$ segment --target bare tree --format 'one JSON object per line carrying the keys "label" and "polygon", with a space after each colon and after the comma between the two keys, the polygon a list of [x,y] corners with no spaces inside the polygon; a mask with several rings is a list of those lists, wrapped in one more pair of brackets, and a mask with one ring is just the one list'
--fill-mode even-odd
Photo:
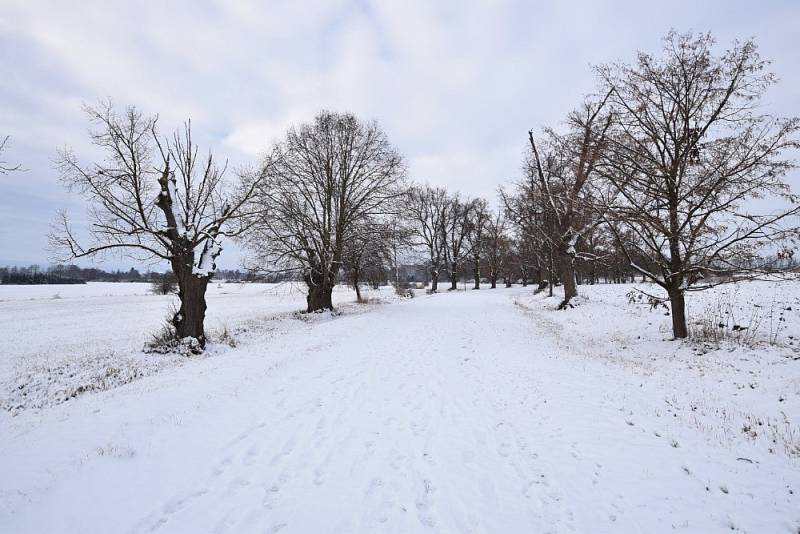
{"label": "bare tree", "polygon": [[462,201],[456,192],[450,199],[446,220],[445,237],[445,258],[448,268],[448,273],[451,283],[451,290],[457,290],[458,275],[466,257],[470,252],[468,246],[472,220],[472,212],[475,202]]}
{"label": "bare tree", "polygon": [[385,280],[386,265],[391,255],[391,226],[374,219],[368,219],[358,224],[359,228],[353,233],[353,238],[345,244],[344,259],[344,267],[350,282],[356,292],[358,302],[363,302],[359,284],[368,279],[376,290],[381,281]]}
{"label": "bare tree", "polygon": [[472,260],[472,266],[474,281],[474,290],[480,289],[481,271],[481,262],[484,251],[486,227],[490,219],[490,213],[485,199],[475,199],[472,203],[466,238],[468,244],[469,254]]}
{"label": "bare tree", "polygon": [[[553,287],[557,278],[555,263],[556,247],[561,235],[556,224],[556,220],[548,202],[544,199],[544,195],[537,179],[532,179],[530,172],[527,179],[519,182],[512,193],[501,189],[500,194],[508,222],[514,229],[519,239],[524,242],[532,263],[535,267],[540,291],[548,286],[550,296],[553,296]],[[551,168],[561,166],[561,160],[554,155],[539,156],[544,172],[548,175],[552,173]],[[526,172],[531,168],[526,166]]]}
{"label": "bare tree", "polygon": [[541,203],[541,207],[528,210],[549,219],[549,224],[537,225],[538,229],[543,230],[542,237],[550,241],[558,257],[559,274],[564,290],[564,298],[560,305],[561,309],[568,307],[571,299],[577,295],[575,260],[578,255],[577,243],[583,234],[597,224],[598,220],[593,204],[588,198],[592,195],[593,186],[591,182],[596,175],[595,170],[604,146],[612,115],[602,113],[610,96],[610,92],[600,101],[587,100],[581,109],[570,113],[568,120],[568,131],[564,134],[558,134],[552,130],[547,131],[548,154],[541,154],[531,130],[528,135],[531,153],[527,165],[527,182],[520,184],[525,199]]}
{"label": "bare tree", "polygon": [[503,211],[499,211],[494,217],[490,217],[487,222],[484,238],[484,247],[489,274],[491,288],[495,290],[497,283],[497,279],[504,271],[504,263],[507,259],[508,237],[506,234],[506,227],[507,221],[502,212]]}
{"label": "bare tree", "polygon": [[539,290],[544,289],[549,282],[552,297],[552,288],[553,274],[551,270],[552,264],[550,260],[553,254],[552,239],[548,238],[552,227],[552,221],[546,216],[548,211],[541,208],[544,204],[538,196],[538,189],[525,186],[530,182],[524,181],[516,185],[514,192],[508,192],[501,188],[499,192],[505,214],[509,224],[515,233],[521,255],[519,260],[524,261],[530,274],[539,284]]}
{"label": "bare tree", "polygon": [[392,275],[396,291],[402,294],[406,288],[406,284],[400,278],[400,273],[401,263],[408,253],[414,247],[414,233],[409,222],[402,212],[403,210],[398,207],[395,211],[396,215],[392,216],[386,225],[387,233],[388,261],[392,270]]}
{"label": "bare tree", "polygon": [[406,204],[406,214],[409,220],[419,246],[425,247],[430,264],[431,284],[431,290],[435,293],[438,289],[438,280],[442,267],[446,267],[446,249],[447,245],[446,234],[451,214],[449,197],[446,190],[425,185],[412,187],[408,193],[408,200]]}
{"label": "bare tree", "polygon": [[21,165],[11,165],[2,159],[3,152],[5,151],[9,136],[4,136],[0,141],[0,175],[21,170]]}
{"label": "bare tree", "polygon": [[503,279],[504,284],[506,288],[511,288],[516,274],[516,268],[519,263],[519,252],[516,247],[516,242],[510,236],[506,235],[500,242],[500,252],[501,258],[499,270],[499,274]]}
{"label": "bare tree", "polygon": [[150,291],[156,295],[168,295],[177,293],[177,279],[171,271],[169,271],[162,274],[160,273],[152,273]]}
{"label": "bare tree", "polygon": [[263,173],[265,179],[258,192],[257,203],[263,212],[247,241],[255,255],[254,260],[264,270],[300,274],[308,287],[307,308],[309,312],[333,308],[332,293],[339,272],[343,264],[346,245],[359,239],[358,233],[368,227],[362,223],[373,217],[380,217],[390,213],[393,200],[403,193],[404,167],[401,156],[389,142],[386,135],[376,122],[363,122],[351,114],[323,111],[310,123],[291,128],[265,163]]}
{"label": "bare tree", "polygon": [[73,230],[66,213],[61,212],[49,236],[51,248],[63,261],[117,251],[141,261],[159,259],[168,261],[177,279],[180,307],[171,319],[178,341],[193,337],[192,349],[201,350],[205,345],[204,321],[206,309],[205,291],[215,269],[215,261],[221,252],[221,238],[240,236],[247,228],[245,222],[249,214],[245,208],[259,181],[252,178],[247,186],[242,182],[235,192],[228,191],[224,180],[225,166],[219,168],[210,152],[205,158],[198,158],[198,147],[193,143],[190,122],[168,139],[161,139],[157,131],[157,117],[144,115],[134,107],[127,108],[124,114],[118,115],[109,101],[97,108],[86,107],[86,111],[94,127],[91,133],[91,142],[105,152],[105,159],[88,165],[81,163],[70,149],[59,152],[57,166],[63,183],[71,190],[78,192],[88,203],[90,243],[83,243]]}
{"label": "bare tree", "polygon": [[[613,186],[613,194],[609,196],[607,218],[633,268],[663,288],[669,297],[674,338],[687,337],[684,292],[713,286],[710,275],[752,271],[759,263],[750,261],[761,246],[779,247],[775,242],[792,234],[787,220],[800,210],[782,177],[795,165],[782,157],[787,150],[797,148],[798,118],[775,118],[758,109],[765,91],[777,81],[751,40],[736,44],[721,55],[712,54],[712,36],[670,33],[665,37],[662,58],[640,53],[635,65],[615,64],[598,69],[611,92],[616,126],[602,171]],[[764,196],[787,202],[789,207],[772,213],[756,214],[751,201]],[[636,258],[644,258],[653,268],[639,264]],[[622,233],[629,232],[635,237],[627,240]]]}
{"label": "bare tree", "polygon": [[533,241],[527,238],[524,236],[516,236],[513,240],[513,245],[515,252],[514,259],[517,272],[519,273],[523,287],[527,287],[539,262],[538,252]]}

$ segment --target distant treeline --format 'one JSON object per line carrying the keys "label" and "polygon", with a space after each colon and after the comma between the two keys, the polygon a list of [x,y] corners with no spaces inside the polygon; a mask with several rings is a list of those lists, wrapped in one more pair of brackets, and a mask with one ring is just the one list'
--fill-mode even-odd
{"label": "distant treeline", "polygon": [[[143,273],[136,269],[107,271],[96,268],[84,268],[74,265],[59,265],[44,267],[37,265],[33,265],[26,267],[0,267],[0,285],[78,284],[83,284],[87,282],[154,282],[170,276],[171,272],[157,272],[147,271]],[[273,276],[269,277],[236,270],[219,269],[214,276],[215,280],[236,281],[282,281]]]}

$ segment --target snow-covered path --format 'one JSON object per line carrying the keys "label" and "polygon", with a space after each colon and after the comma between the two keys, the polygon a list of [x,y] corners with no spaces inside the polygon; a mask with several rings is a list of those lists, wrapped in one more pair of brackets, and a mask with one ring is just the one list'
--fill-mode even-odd
{"label": "snow-covered path", "polygon": [[0,532],[269,532],[296,533],[347,532],[707,532],[743,529],[752,532],[793,532],[798,528],[800,473],[776,455],[753,464],[698,430],[657,415],[669,393],[634,370],[562,352],[541,320],[513,302],[519,288],[424,297],[325,322],[155,375],[109,392],[86,396],[52,409],[0,419]]}

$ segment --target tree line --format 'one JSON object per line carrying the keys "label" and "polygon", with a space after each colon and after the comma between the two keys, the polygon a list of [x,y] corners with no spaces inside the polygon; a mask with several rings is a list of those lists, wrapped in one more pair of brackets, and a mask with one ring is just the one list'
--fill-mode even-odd
{"label": "tree line", "polygon": [[[67,260],[121,251],[140,261],[158,259],[168,262],[177,279],[180,304],[171,321],[176,340],[192,338],[200,351],[204,345],[205,293],[225,238],[239,241],[249,250],[248,271],[303,280],[307,288],[307,312],[333,309],[332,294],[336,282],[344,278],[358,291],[362,281],[378,283],[388,275],[400,289],[402,266],[423,255],[434,293],[442,277],[455,289],[459,276],[469,273],[475,290],[485,278],[491,285],[536,282],[542,288],[560,283],[565,293],[560,307],[568,308],[578,291],[578,281],[627,280],[635,274],[663,289],[670,304],[675,338],[687,337],[684,293],[710,287],[727,277],[756,275],[786,261],[796,232],[787,222],[798,213],[797,201],[782,178],[795,166],[785,155],[797,146],[798,119],[775,118],[759,108],[766,90],[777,81],[751,40],[740,43],[717,55],[710,34],[667,34],[660,57],[641,53],[632,64],[616,63],[597,67],[598,87],[559,126],[521,135],[527,147],[521,179],[500,191],[496,210],[487,200],[408,180],[406,162],[376,121],[364,121],[349,113],[320,112],[312,121],[292,126],[259,163],[232,172],[209,152],[201,155],[188,121],[171,135],[160,134],[157,116],[147,116],[134,106],[118,112],[111,103],[85,109],[93,126],[90,140],[106,154],[103,160],[85,164],[70,149],[59,152],[58,169],[65,185],[88,200],[88,237],[75,233],[66,212],[60,214],[50,235],[51,248]],[[767,213],[752,212],[750,200],[767,195],[782,200],[787,207]]]}
{"label": "tree line", "polygon": [[[529,155],[525,162],[525,177],[502,198],[519,231],[529,236],[539,258],[546,258],[552,273],[557,271],[564,286],[563,308],[577,293],[575,273],[577,263],[619,257],[634,271],[663,290],[666,295],[649,295],[653,299],[669,302],[675,338],[687,337],[685,293],[709,288],[732,279],[752,278],[791,263],[797,232],[798,199],[783,178],[796,165],[787,156],[798,147],[799,118],[779,118],[764,111],[764,94],[778,81],[752,40],[737,43],[716,55],[712,35],[671,32],[664,38],[661,56],[639,53],[633,64],[615,63],[597,67],[598,90],[568,116],[563,128],[528,133]],[[771,198],[773,209],[758,211],[753,200]]]}
{"label": "tree line", "polygon": [[[35,264],[27,266],[8,266],[0,267],[0,284],[11,285],[15,284],[24,285],[49,284],[83,284],[89,282],[152,282],[174,277],[171,271],[162,272],[152,271],[142,272],[133,267],[128,270],[118,270],[108,271],[93,267],[82,267],[75,265],[53,265],[44,267]],[[266,281],[275,281],[264,276],[236,269],[218,269],[214,277],[227,281],[243,282]]]}

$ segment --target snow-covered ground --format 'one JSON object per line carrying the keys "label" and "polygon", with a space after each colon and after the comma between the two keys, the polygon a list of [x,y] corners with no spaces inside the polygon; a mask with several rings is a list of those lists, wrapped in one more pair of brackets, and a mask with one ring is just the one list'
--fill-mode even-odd
{"label": "snow-covered ground", "polygon": [[[625,295],[633,286],[586,286],[575,310],[553,311],[558,301],[522,288],[443,293],[386,305],[345,307],[345,314],[308,321],[291,319],[281,335],[272,335],[260,318],[284,311],[262,306],[262,294],[229,298],[229,316],[222,296],[209,302],[209,313],[224,321],[251,321],[236,347],[218,346],[209,357],[189,359],[123,385],[47,407],[0,412],[0,532],[655,532],[797,532],[800,527],[798,423],[800,419],[800,361],[794,347],[800,328],[799,286],[763,284],[740,284],[735,301],[716,292],[691,297],[692,316],[722,307],[754,324],[752,310],[767,310],[781,328],[759,328],[751,337],[703,343],[668,341],[669,318],[643,304],[628,304]],[[92,346],[134,350],[143,340],[130,333],[151,331],[164,314],[137,301],[159,297],[131,296],[109,304],[104,316],[129,313],[122,306],[139,307],[126,324],[108,316],[118,331]],[[97,319],[88,305],[70,307],[78,334],[3,332],[52,354],[60,349],[36,338],[90,340],[97,332],[79,330],[84,321]],[[0,322],[6,324],[39,301],[25,301],[10,309],[0,302]],[[39,318],[40,326],[62,329],[62,313]]]}
{"label": "snow-covered ground", "polygon": [[[84,285],[0,286],[0,338],[4,341],[0,356],[0,410],[16,411],[58,403],[89,390],[112,387],[184,362],[185,358],[143,354],[140,349],[164,324],[177,297],[152,295],[148,283],[91,283]],[[222,283],[214,282],[209,287],[207,295],[208,306],[206,328],[212,343],[209,353],[220,352],[215,345],[225,331],[237,338],[247,330],[257,330],[260,335],[273,335],[293,328],[291,313],[305,308],[305,290],[300,284]],[[355,301],[355,292],[345,287],[336,287],[334,302],[340,304]],[[364,297],[374,298],[376,292],[365,288]]]}

